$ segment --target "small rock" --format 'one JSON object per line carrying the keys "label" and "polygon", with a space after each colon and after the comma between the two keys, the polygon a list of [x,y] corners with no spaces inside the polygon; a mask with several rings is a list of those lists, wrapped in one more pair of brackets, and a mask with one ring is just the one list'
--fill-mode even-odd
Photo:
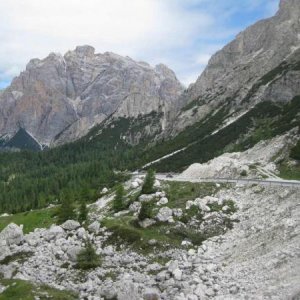
{"label": "small rock", "polygon": [[67,254],[70,261],[75,262],[77,261],[77,257],[80,252],[81,252],[83,248],[79,246],[74,246],[72,247],[67,250]]}
{"label": "small rock", "polygon": [[158,221],[163,222],[165,222],[169,221],[172,216],[173,212],[171,211],[173,210],[168,207],[161,207],[156,217]]}
{"label": "small rock", "polygon": [[139,183],[135,181],[134,180],[131,184],[131,188],[135,189],[139,187]]}
{"label": "small rock", "polygon": [[97,221],[95,221],[89,225],[88,228],[89,232],[93,233],[98,234],[100,229],[100,223]]}
{"label": "small rock", "polygon": [[157,203],[158,206],[164,205],[168,203],[168,199],[166,197],[162,197]]}
{"label": "small rock", "polygon": [[129,207],[129,211],[133,212],[136,213],[134,212],[139,212],[141,208],[141,202],[138,202],[136,201],[132,203]]}
{"label": "small rock", "polygon": [[174,216],[179,218],[182,217],[183,213],[182,209],[178,208],[174,208],[176,209],[173,209],[173,214]]}
{"label": "small rock", "polygon": [[179,281],[182,279],[182,271],[178,268],[176,269],[172,272],[172,273],[175,279]]}
{"label": "small rock", "polygon": [[189,249],[188,252],[189,257],[190,256],[194,256],[196,253],[195,249]]}
{"label": "small rock", "polygon": [[77,231],[77,235],[79,239],[85,239],[87,234],[85,229],[82,227],[80,227]]}
{"label": "small rock", "polygon": [[106,194],[108,191],[109,190],[105,187],[104,187],[101,192],[101,194]]}
{"label": "small rock", "polygon": [[142,202],[148,202],[154,199],[155,198],[155,194],[151,194],[147,195],[145,194],[143,194],[139,196],[139,201]]}
{"label": "small rock", "polygon": [[143,295],[143,299],[146,300],[159,300],[160,298],[160,292],[156,289],[149,289],[145,290],[145,291]]}
{"label": "small rock", "polygon": [[160,181],[156,179],[153,186],[156,188],[159,188],[161,186]]}
{"label": "small rock", "polygon": [[214,290],[212,288],[208,288],[207,290],[206,288],[205,294],[210,297],[213,297],[215,294]]}
{"label": "small rock", "polygon": [[142,220],[144,221],[139,221],[139,225],[143,228],[146,228],[151,226],[157,222],[153,219],[145,218],[147,219]]}
{"label": "small rock", "polygon": [[157,240],[156,239],[152,239],[148,241],[148,244],[152,246],[157,244]]}
{"label": "small rock", "polygon": [[172,273],[177,269],[178,269],[178,261],[176,260],[172,260],[167,263],[168,269],[168,271]]}

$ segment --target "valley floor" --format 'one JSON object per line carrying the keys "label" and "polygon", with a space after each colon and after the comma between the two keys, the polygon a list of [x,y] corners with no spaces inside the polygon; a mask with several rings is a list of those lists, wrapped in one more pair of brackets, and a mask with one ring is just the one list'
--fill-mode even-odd
{"label": "valley floor", "polygon": [[[34,282],[40,285],[46,284],[58,289],[72,290],[78,293],[80,299],[131,299],[173,299],[177,300],[218,299],[300,299],[300,208],[299,203],[300,187],[292,187],[207,183],[169,183],[162,181],[158,184],[160,192],[155,195],[157,217],[161,220],[150,227],[137,229],[131,226],[135,214],[130,210],[111,215],[110,204],[113,197],[113,191],[104,196],[90,207],[91,225],[85,229],[73,220],[59,226],[52,225],[49,229],[37,229],[25,235],[21,243],[12,244],[8,247],[1,243],[0,270],[4,277]],[[102,256],[102,265],[91,271],[84,272],[74,268],[77,254],[87,237],[92,240],[97,252]],[[182,236],[183,228],[192,231],[198,223],[195,217],[189,215],[188,203],[192,205],[199,205],[205,212],[199,224],[197,238],[209,230],[216,230],[215,224],[219,223],[218,231],[203,241]],[[134,196],[139,190],[136,178],[126,184],[129,195]],[[237,209],[226,215],[225,205],[230,199]],[[183,216],[191,217],[185,225],[183,219],[175,217],[181,209]],[[177,229],[177,236],[171,235],[173,229]],[[6,288],[0,280],[3,289],[2,300]],[[69,299],[57,298],[49,296],[49,299]],[[225,220],[231,221],[227,227]],[[122,235],[120,228],[126,229]],[[14,239],[19,235],[15,232]],[[8,251],[7,256],[2,250]]]}

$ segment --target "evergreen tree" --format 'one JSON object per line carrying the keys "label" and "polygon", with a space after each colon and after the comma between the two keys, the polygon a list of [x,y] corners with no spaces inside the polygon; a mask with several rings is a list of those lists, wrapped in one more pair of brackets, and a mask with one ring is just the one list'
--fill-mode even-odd
{"label": "evergreen tree", "polygon": [[77,256],[77,267],[81,269],[85,270],[98,267],[101,264],[101,260],[99,255],[97,255],[95,250],[90,241],[89,240],[86,242],[86,246]]}
{"label": "evergreen tree", "polygon": [[155,172],[151,169],[147,171],[147,174],[144,183],[142,187],[142,193],[145,194],[149,194],[153,193],[154,190],[153,185],[154,187],[155,177]]}
{"label": "evergreen tree", "polygon": [[124,194],[125,194],[123,185],[121,184],[117,186],[116,194],[113,201],[113,210],[116,212],[118,212],[124,209],[125,208],[124,201]]}
{"label": "evergreen tree", "polygon": [[78,219],[79,222],[82,223],[86,221],[88,216],[88,210],[85,202],[83,200],[80,206],[79,214]]}
{"label": "evergreen tree", "polygon": [[152,218],[152,205],[153,207],[152,203],[148,202],[142,202],[142,204],[138,217],[139,220],[142,221],[148,218]]}
{"label": "evergreen tree", "polygon": [[69,195],[70,194],[64,194],[62,197],[61,204],[58,214],[58,222],[59,224],[63,223],[68,220],[75,219],[74,207],[73,206],[72,201]]}

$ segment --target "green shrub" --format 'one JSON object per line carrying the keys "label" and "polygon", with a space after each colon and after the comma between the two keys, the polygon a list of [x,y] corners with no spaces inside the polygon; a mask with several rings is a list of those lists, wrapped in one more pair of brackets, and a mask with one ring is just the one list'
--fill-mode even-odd
{"label": "green shrub", "polygon": [[141,240],[141,235],[138,230],[128,227],[120,225],[114,225],[116,226],[113,226],[109,229],[113,232],[113,236],[112,234],[111,238],[113,240],[119,241],[120,239],[130,244],[132,244]]}
{"label": "green shrub", "polygon": [[141,222],[142,221],[148,218],[152,218],[152,215],[153,203],[149,202],[143,202],[139,213],[138,218]]}
{"label": "green shrub", "polygon": [[100,267],[101,261],[100,256],[96,254],[96,252],[90,241],[88,241],[87,240],[85,249],[84,249],[78,254],[77,259],[77,267],[80,269],[86,270],[98,267],[99,265]]}
{"label": "green shrub", "polygon": [[121,184],[117,186],[116,194],[113,201],[113,210],[116,212],[118,212],[124,209],[125,208],[124,197],[125,191],[124,193],[124,188],[122,184]]}
{"label": "green shrub", "polygon": [[58,215],[58,223],[61,224],[68,220],[76,219],[75,218],[74,208],[70,197],[68,194],[66,194],[62,196],[62,202],[60,208],[59,206]]}
{"label": "green shrub", "polygon": [[79,214],[78,219],[79,222],[82,223],[86,221],[88,217],[88,210],[85,202],[82,202],[80,206]]}
{"label": "green shrub", "polygon": [[144,183],[142,187],[142,194],[150,194],[154,192],[155,173],[155,172],[151,169],[147,171],[147,174]]}
{"label": "green shrub", "polygon": [[244,177],[247,176],[247,171],[246,170],[242,170],[240,174],[240,175]]}
{"label": "green shrub", "polygon": [[290,156],[291,158],[296,160],[300,160],[300,140],[299,140],[296,146],[291,149]]}

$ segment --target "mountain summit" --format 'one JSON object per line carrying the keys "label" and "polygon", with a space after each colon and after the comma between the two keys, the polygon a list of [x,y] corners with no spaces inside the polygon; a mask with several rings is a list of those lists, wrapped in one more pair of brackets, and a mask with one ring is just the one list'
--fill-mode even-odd
{"label": "mountain summit", "polygon": [[20,125],[25,129],[33,134],[36,139],[43,144],[53,144],[66,142],[74,140],[86,134],[91,127],[101,122],[111,115],[129,117],[148,114],[153,111],[165,113],[177,106],[176,101],[183,88],[173,72],[164,65],[159,65],[153,68],[149,64],[142,62],[137,62],[128,57],[123,57],[113,53],[95,54],[95,49],[90,46],[79,46],[73,51],[69,51],[64,55],[52,53],[44,59],[32,59],[28,64],[25,71],[15,78],[12,83],[0,96],[0,135],[6,135],[13,136],[18,130]]}

